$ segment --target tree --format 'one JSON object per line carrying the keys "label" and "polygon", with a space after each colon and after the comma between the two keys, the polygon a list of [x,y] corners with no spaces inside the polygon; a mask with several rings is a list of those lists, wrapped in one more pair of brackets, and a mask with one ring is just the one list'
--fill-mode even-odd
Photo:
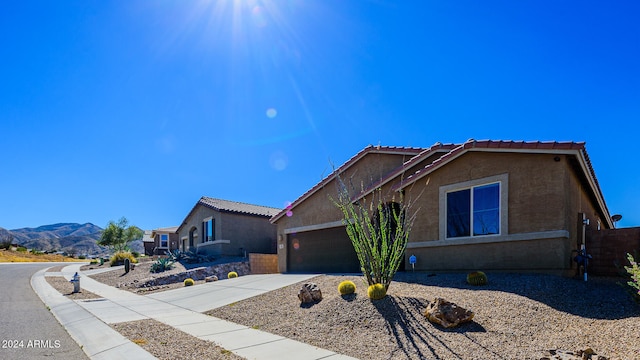
{"label": "tree", "polygon": [[395,195],[391,196],[391,201],[386,201],[379,187],[370,194],[370,200],[368,204],[366,197],[354,202],[346,186],[338,175],[338,200],[332,199],[333,203],[343,212],[343,223],[359,260],[364,277],[369,285],[381,284],[388,288],[403,259],[410,231],[417,213],[409,214],[411,203],[405,203],[402,192],[398,193],[398,202]]}
{"label": "tree", "polygon": [[97,244],[101,246],[106,246],[112,249],[116,252],[129,250],[129,246],[130,242],[143,238],[143,231],[135,226],[128,226],[128,220],[123,216],[118,222],[110,221],[107,226],[102,232],[101,237]]}

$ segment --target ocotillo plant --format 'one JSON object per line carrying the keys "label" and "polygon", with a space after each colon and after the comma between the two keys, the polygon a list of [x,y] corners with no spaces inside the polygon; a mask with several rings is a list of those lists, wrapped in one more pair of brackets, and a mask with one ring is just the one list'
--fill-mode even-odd
{"label": "ocotillo plant", "polygon": [[343,223],[359,260],[363,274],[368,285],[381,284],[388,288],[403,259],[410,231],[417,213],[409,214],[411,203],[404,203],[404,197],[401,192],[386,198],[392,198],[387,202],[379,187],[366,196],[354,201],[342,180],[338,175],[337,179],[338,189],[338,199],[331,199],[334,203],[343,213]]}

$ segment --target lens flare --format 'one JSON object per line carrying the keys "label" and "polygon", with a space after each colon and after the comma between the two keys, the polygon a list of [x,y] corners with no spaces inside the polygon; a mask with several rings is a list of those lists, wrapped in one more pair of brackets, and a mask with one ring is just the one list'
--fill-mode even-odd
{"label": "lens flare", "polygon": [[267,117],[272,119],[276,117],[277,115],[277,110],[274,108],[268,108],[266,111],[266,115]]}

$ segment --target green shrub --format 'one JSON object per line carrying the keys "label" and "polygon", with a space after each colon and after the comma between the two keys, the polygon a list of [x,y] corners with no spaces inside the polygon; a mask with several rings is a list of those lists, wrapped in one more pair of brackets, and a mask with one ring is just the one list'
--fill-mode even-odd
{"label": "green shrub", "polygon": [[488,279],[485,273],[481,271],[476,271],[468,274],[466,279],[468,284],[478,286],[485,285],[488,283]]}
{"label": "green shrub", "polygon": [[346,280],[347,281],[342,281],[338,286],[338,290],[341,295],[346,295],[355,293],[356,289],[356,285],[352,281]]}
{"label": "green shrub", "polygon": [[172,269],[174,265],[174,261],[169,258],[158,258],[151,266],[150,271],[154,273],[162,272],[168,270]]}
{"label": "green shrub", "polygon": [[136,251],[132,251],[132,255],[136,258],[139,258],[140,257],[140,253]]}
{"label": "green shrub", "polygon": [[86,259],[86,256],[84,255],[80,255],[79,254],[78,259],[82,259],[82,260]]}
{"label": "green shrub", "polygon": [[112,266],[116,266],[123,265],[124,263],[124,259],[127,258],[132,262],[130,263],[136,263],[137,261],[130,252],[126,251],[119,251],[114,254],[110,259],[110,265]]}
{"label": "green shrub", "polygon": [[20,246],[18,248],[17,246],[17,251],[20,252],[27,252],[27,248]]}
{"label": "green shrub", "polygon": [[94,259],[90,261],[90,264],[93,265],[98,264],[98,260]]}
{"label": "green shrub", "polygon": [[184,286],[191,286],[195,284],[194,280],[190,278],[188,278],[184,280]]}
{"label": "green shrub", "polygon": [[32,253],[30,254],[39,255],[43,255],[44,253],[44,252],[34,249],[33,248],[30,252]]}
{"label": "green shrub", "polygon": [[385,297],[386,295],[386,290],[384,286],[384,285],[378,283],[369,286],[368,289],[367,293],[369,298],[373,300],[379,300]]}
{"label": "green shrub", "polygon": [[233,271],[232,271],[228,273],[228,277],[229,279],[233,278],[237,278],[238,276],[237,272]]}

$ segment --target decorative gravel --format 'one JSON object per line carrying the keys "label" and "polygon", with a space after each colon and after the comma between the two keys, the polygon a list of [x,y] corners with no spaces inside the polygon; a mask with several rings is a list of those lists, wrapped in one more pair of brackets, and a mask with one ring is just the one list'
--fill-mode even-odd
{"label": "decorative gravel", "polygon": [[[476,287],[466,284],[465,274],[441,274],[430,276],[426,274],[398,273],[390,287],[388,296],[378,301],[368,300],[365,287],[360,276],[319,276],[309,281],[319,285],[323,293],[323,300],[310,306],[301,306],[297,293],[303,283],[294,285],[207,312],[206,314],[290,338],[361,359],[540,359],[558,350],[576,351],[591,348],[599,355],[612,359],[640,359],[640,308],[617,282],[623,279],[593,278],[588,282],[556,276],[489,273],[489,285]],[[444,329],[427,321],[423,314],[428,303],[438,296],[475,311],[474,321],[453,329]],[[342,297],[338,294],[337,287],[342,280],[353,280],[357,286],[356,295]]]}
{"label": "decorative gravel", "polygon": [[100,296],[84,289],[80,289],[81,291],[77,293],[73,293],[73,284],[68,281],[67,279],[62,276],[45,276],[45,278],[49,284],[66,297],[73,300],[81,300],[101,298]]}
{"label": "decorative gravel", "polygon": [[211,342],[199,339],[170,326],[154,320],[149,319],[130,322],[113,324],[112,327],[133,342],[137,344],[159,359],[173,360],[176,359],[217,359],[234,360],[243,358],[215,345]]}
{"label": "decorative gravel", "polygon": [[[239,260],[239,258],[233,258],[229,260],[221,259],[216,262],[192,264],[185,265],[179,262],[174,263],[174,268],[160,273],[154,273],[150,272],[153,261],[147,259],[137,264],[134,269],[127,273],[121,268],[92,275],[90,277],[95,280],[114,287],[141,295],[145,295],[177,288],[184,287],[183,281],[150,287],[141,287],[141,285],[150,280],[175,274],[179,274],[196,267],[204,267],[231,261]],[[109,265],[106,262],[103,266],[95,265],[88,265],[80,269],[86,271],[96,269],[108,269]],[[196,280],[195,285],[204,283],[204,280]]]}

